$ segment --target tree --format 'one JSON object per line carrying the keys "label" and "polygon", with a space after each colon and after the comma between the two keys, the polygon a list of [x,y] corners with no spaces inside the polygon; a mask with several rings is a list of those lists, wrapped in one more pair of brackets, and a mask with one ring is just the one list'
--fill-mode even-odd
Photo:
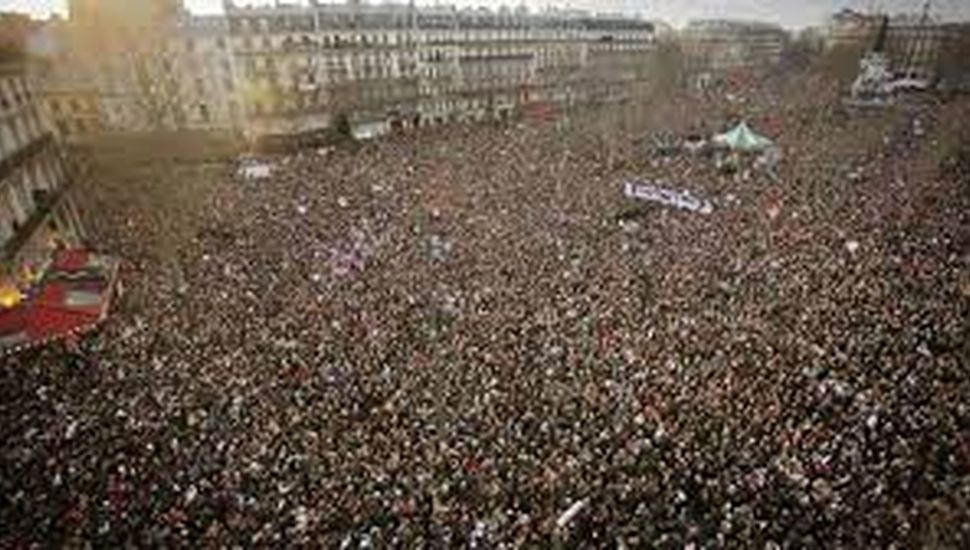
{"label": "tree", "polygon": [[843,85],[847,85],[853,81],[859,72],[859,63],[866,49],[863,43],[850,43],[833,47],[820,56],[817,67],[820,73],[827,78],[838,82]]}
{"label": "tree", "polygon": [[970,24],[956,24],[947,29],[943,36],[938,63],[939,72],[942,78],[952,86],[953,91],[961,90],[965,92],[970,91]]}
{"label": "tree", "polygon": [[340,83],[332,84],[328,90],[328,96],[327,109],[330,114],[330,127],[334,136],[340,139],[353,138],[353,123],[351,117],[365,107],[362,95],[362,85],[351,81],[345,81]]}
{"label": "tree", "polygon": [[781,55],[780,67],[783,72],[800,72],[808,69],[817,58],[821,51],[821,39],[815,30],[811,29],[806,29],[801,32],[793,39],[787,41]]}
{"label": "tree", "polygon": [[668,95],[679,89],[683,81],[684,73],[684,55],[679,44],[672,41],[664,41],[657,44],[657,48],[647,60],[645,77],[649,78],[651,82],[651,91],[655,94]]}
{"label": "tree", "polygon": [[594,130],[604,145],[607,167],[613,169],[621,156],[619,150],[627,134],[642,126],[646,113],[656,104],[667,100],[681,88],[683,74],[683,58],[680,48],[673,42],[663,41],[651,51],[605,51],[590,59],[581,76],[583,84],[591,91],[591,98],[597,103]]}
{"label": "tree", "polygon": [[340,112],[335,115],[333,125],[335,136],[341,140],[352,140],[354,136],[350,120],[346,112]]}

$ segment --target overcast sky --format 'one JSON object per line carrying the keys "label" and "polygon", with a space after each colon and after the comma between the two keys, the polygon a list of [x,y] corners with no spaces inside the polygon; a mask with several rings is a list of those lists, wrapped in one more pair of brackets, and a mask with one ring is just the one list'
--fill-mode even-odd
{"label": "overcast sky", "polygon": [[[846,6],[864,9],[870,6],[881,7],[892,12],[904,10],[918,11],[924,0],[526,0],[522,2],[533,9],[549,6],[580,8],[598,11],[619,11],[666,20],[678,26],[690,18],[720,18],[757,19],[776,22],[789,27],[801,27],[820,23],[827,14]],[[53,11],[65,13],[67,0],[0,0],[0,11],[15,11],[28,12],[40,17],[45,17]],[[970,19],[970,0],[934,0],[934,12],[948,19]],[[189,9],[197,13],[220,13],[222,0],[185,0]],[[440,2],[444,4],[452,3],[461,6],[497,5],[496,0],[456,0]],[[518,5],[521,0],[511,0],[509,5]],[[419,0],[419,3],[434,3],[433,0]],[[371,0],[373,4],[384,0]]]}

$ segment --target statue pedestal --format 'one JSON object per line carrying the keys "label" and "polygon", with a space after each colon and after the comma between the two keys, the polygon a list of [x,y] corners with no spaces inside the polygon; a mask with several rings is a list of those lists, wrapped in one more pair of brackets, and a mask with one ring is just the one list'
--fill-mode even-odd
{"label": "statue pedestal", "polygon": [[864,105],[879,106],[891,104],[893,100],[891,83],[892,77],[889,67],[889,60],[882,52],[872,52],[865,55],[860,62],[860,71],[851,88],[851,95],[848,103],[858,105]]}

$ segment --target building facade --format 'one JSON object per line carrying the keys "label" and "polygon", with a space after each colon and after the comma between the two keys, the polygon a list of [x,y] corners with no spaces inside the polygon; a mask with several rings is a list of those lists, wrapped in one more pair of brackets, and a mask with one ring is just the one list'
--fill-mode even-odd
{"label": "building facade", "polygon": [[59,245],[75,245],[83,238],[82,228],[77,211],[69,195],[70,180],[62,149],[52,130],[22,65],[7,65],[0,68],[0,242],[2,246],[2,260],[0,264],[0,276],[5,284],[40,271],[41,266],[49,259],[52,247]]}
{"label": "building facade", "polygon": [[698,20],[690,22],[681,33],[680,40],[686,68],[688,74],[720,76],[728,72],[766,69],[778,64],[789,38],[788,33],[779,26],[767,23],[729,20]]}
{"label": "building facade", "polygon": [[941,26],[945,35],[944,44],[940,51],[938,68],[942,88],[947,91],[970,93],[970,23],[948,23]]}
{"label": "building facade", "polygon": [[[355,124],[384,129],[463,119],[502,118],[535,103],[577,104],[585,102],[622,100],[649,77],[649,65],[656,35],[653,22],[565,10],[530,13],[523,9],[460,9],[449,6],[417,7],[412,4],[367,4],[354,0],[338,4],[277,4],[243,8],[225,0],[223,16],[205,17],[190,15],[169,0],[130,0],[149,4],[142,11],[153,14],[150,28],[96,14],[89,0],[77,0],[69,20],[48,24],[40,51],[45,97],[59,127],[74,129],[138,130],[158,127],[179,128],[237,129],[253,134],[282,134],[306,132],[331,125],[336,116],[348,116]],[[105,32],[105,20],[127,32]],[[97,101],[93,107],[81,97]]]}
{"label": "building facade", "polygon": [[936,81],[945,71],[945,54],[962,40],[962,31],[967,30],[960,25],[941,23],[931,18],[928,12],[918,15],[906,14],[890,17],[879,14],[866,14],[847,9],[834,14],[829,20],[826,30],[826,47],[831,50],[839,48],[862,52],[875,48],[881,29],[885,24],[885,31],[880,47],[889,61],[889,68],[894,77],[931,82]]}
{"label": "building facade", "polygon": [[[31,72],[55,125],[67,138],[104,129],[134,131],[181,127],[185,125],[184,101],[181,95],[183,70],[178,53],[169,50],[180,30],[178,25],[183,13],[175,0],[109,0],[105,1],[75,0],[70,3],[70,20],[51,20],[27,42]],[[187,35],[198,31],[194,28],[184,30]]]}
{"label": "building facade", "polygon": [[238,70],[242,108],[251,126],[265,133],[296,132],[327,124],[335,114],[348,114],[358,122],[399,126],[431,124],[457,119],[505,118],[522,106],[537,102],[572,103],[619,100],[630,87],[647,78],[646,69],[655,39],[653,23],[618,17],[595,17],[582,12],[549,11],[535,15],[521,9],[478,10],[393,4],[370,5],[357,2],[242,8],[225,2],[232,52]]}

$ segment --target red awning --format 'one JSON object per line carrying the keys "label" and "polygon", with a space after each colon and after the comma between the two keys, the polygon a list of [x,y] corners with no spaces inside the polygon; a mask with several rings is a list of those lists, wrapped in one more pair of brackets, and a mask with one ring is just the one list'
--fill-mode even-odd
{"label": "red awning", "polygon": [[109,277],[116,263],[109,257],[95,254],[82,250],[64,250],[57,252],[45,274],[45,280],[53,280],[104,279]]}
{"label": "red awning", "polygon": [[34,308],[29,318],[27,334],[31,343],[42,343],[50,340],[84,332],[91,329],[98,323],[99,317],[91,315],[85,312],[69,309],[63,309],[39,306]]}
{"label": "red awning", "polygon": [[92,255],[87,251],[79,249],[72,249],[59,251],[55,253],[54,260],[51,269],[59,271],[77,271],[86,269],[89,264]]}
{"label": "red awning", "polygon": [[16,308],[0,312],[0,352],[10,352],[87,332],[95,327],[106,318],[113,296],[117,274],[118,262],[110,257],[93,255],[85,251],[72,250],[57,252],[51,267],[38,287],[28,293],[29,299]]}
{"label": "red awning", "polygon": [[0,350],[23,345],[28,339],[27,331],[28,321],[28,309],[22,305],[18,305],[17,307],[0,310]]}
{"label": "red awning", "polygon": [[105,304],[105,291],[110,281],[100,280],[65,281],[55,280],[44,284],[35,299],[36,306],[59,309],[66,309],[94,316],[100,316]]}

